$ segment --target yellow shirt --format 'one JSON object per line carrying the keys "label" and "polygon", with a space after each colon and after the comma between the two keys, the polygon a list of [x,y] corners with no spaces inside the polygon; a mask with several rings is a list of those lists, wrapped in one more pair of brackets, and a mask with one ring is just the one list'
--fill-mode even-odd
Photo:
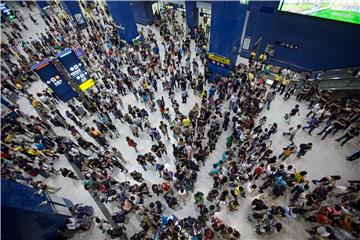
{"label": "yellow shirt", "polygon": [[256,52],[251,52],[250,57],[254,59],[255,59],[256,55]]}
{"label": "yellow shirt", "polygon": [[261,61],[265,61],[267,58],[268,57],[264,54],[261,54],[259,57],[260,62]]}
{"label": "yellow shirt", "polygon": [[254,75],[250,72],[249,71],[247,78],[248,76],[248,80],[251,81],[254,79]]}
{"label": "yellow shirt", "polygon": [[287,86],[290,82],[290,80],[286,79],[285,78],[282,82],[283,85]]}
{"label": "yellow shirt", "polygon": [[295,178],[298,183],[300,183],[304,181],[304,176],[302,176],[301,177],[300,172],[295,172]]}
{"label": "yellow shirt", "polygon": [[191,122],[189,118],[185,118],[184,120],[183,118],[182,125],[185,127],[189,127]]}
{"label": "yellow shirt", "polygon": [[282,79],[281,75],[277,74],[276,74],[274,78],[275,81],[281,81]]}
{"label": "yellow shirt", "polygon": [[149,87],[149,85],[146,81],[143,85],[144,90],[147,90]]}

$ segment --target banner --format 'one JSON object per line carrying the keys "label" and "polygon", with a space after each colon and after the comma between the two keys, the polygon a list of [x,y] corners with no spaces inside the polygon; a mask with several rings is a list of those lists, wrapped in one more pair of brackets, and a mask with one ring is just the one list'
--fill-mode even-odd
{"label": "banner", "polygon": [[91,87],[95,84],[94,80],[90,77],[89,73],[86,70],[83,64],[79,59],[75,53],[73,49],[67,49],[56,55],[56,56],[58,60],[61,64],[68,72],[73,79],[79,86],[82,91],[85,91]]}
{"label": "banner", "polygon": [[62,101],[66,102],[72,98],[77,96],[77,94],[72,88],[69,84],[59,72],[51,61],[51,60],[47,59],[31,67],[31,70],[35,72],[39,77],[42,81],[46,83]]}

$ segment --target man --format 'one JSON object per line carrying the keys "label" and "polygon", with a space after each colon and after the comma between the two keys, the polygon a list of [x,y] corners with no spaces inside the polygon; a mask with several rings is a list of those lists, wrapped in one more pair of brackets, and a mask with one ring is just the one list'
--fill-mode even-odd
{"label": "man", "polygon": [[283,132],[283,136],[290,136],[289,140],[292,142],[293,142],[293,140],[296,134],[301,127],[301,125],[297,125],[296,127],[290,127],[288,132]]}
{"label": "man", "polygon": [[267,109],[270,110],[270,106],[271,102],[275,99],[276,92],[274,91],[270,92],[269,92],[266,97],[266,99]]}
{"label": "man", "polygon": [[290,81],[286,76],[281,82],[281,84],[278,90],[276,91],[279,92],[280,90],[280,95],[282,95],[286,87],[289,85]]}
{"label": "man", "polygon": [[347,159],[345,160],[349,161],[353,161],[356,160],[360,158],[360,151],[359,151],[357,152],[356,152],[350,156],[345,158]]}
{"label": "man", "polygon": [[[350,130],[341,137],[335,140],[336,141],[340,142],[342,140],[341,146],[342,146],[347,142],[356,136],[360,135],[359,134],[359,130],[354,128],[351,128]],[[343,140],[344,138],[346,140]]]}
{"label": "man", "polygon": [[308,133],[309,133],[310,137],[311,136],[311,132],[316,128],[319,127],[319,120],[315,117],[314,117],[307,123],[310,125],[303,127],[303,130],[308,129],[310,129]]}
{"label": "man", "polygon": [[291,118],[297,114],[300,115],[299,110],[299,105],[294,105],[296,106],[292,109],[291,110],[289,114],[288,113],[288,118],[287,120],[289,125],[291,122]]}
{"label": "man", "polygon": [[164,121],[160,121],[159,129],[160,129],[164,136],[165,136],[169,139],[167,140],[171,139],[169,137],[167,126],[168,125],[162,122]]}
{"label": "man", "polygon": [[273,89],[275,89],[275,91],[278,84],[282,79],[280,74],[276,74],[274,78],[273,82],[270,88]]}
{"label": "man", "polygon": [[300,157],[303,156],[309,151],[312,149],[312,143],[307,143],[309,144],[300,144],[299,149],[297,156],[298,158],[302,158]]}

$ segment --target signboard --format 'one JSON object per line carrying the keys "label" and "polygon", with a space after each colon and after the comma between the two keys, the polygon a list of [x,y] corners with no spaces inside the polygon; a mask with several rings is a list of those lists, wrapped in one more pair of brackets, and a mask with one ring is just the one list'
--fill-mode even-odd
{"label": "signboard", "polygon": [[47,59],[31,67],[31,70],[35,72],[43,82],[45,82],[54,92],[61,100],[65,102],[71,99],[72,98],[77,96],[76,92],[72,89],[68,82],[65,81],[64,78],[59,72],[51,61],[51,60]]}
{"label": "signboard", "polygon": [[212,16],[210,14],[202,12],[200,12],[200,16],[203,17],[211,18],[210,17]]}
{"label": "signboard", "polygon": [[299,48],[297,45],[285,42],[279,41],[275,41],[274,45],[276,45],[287,48],[291,49],[296,50]]}
{"label": "signboard", "polygon": [[8,21],[11,21],[16,17],[14,13],[6,4],[7,3],[1,2],[0,3],[0,9],[2,13],[6,17]]}
{"label": "signboard", "polygon": [[83,49],[78,45],[80,44],[75,44],[72,48],[77,57],[80,58],[84,55],[85,55],[85,53]]}
{"label": "signboard", "polygon": [[222,56],[212,53],[208,53],[208,59],[212,60],[220,64],[226,65],[230,65],[230,59],[226,57]]}
{"label": "signboard", "polygon": [[62,65],[69,73],[70,75],[73,79],[79,86],[82,91],[84,91],[91,87],[95,84],[94,80],[90,78],[90,76],[86,70],[83,64],[72,49],[67,49],[56,55],[56,56],[58,60]]}

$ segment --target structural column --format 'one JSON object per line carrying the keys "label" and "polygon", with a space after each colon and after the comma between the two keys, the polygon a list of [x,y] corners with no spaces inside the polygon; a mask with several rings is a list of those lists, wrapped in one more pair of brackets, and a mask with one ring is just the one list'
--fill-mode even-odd
{"label": "structural column", "polygon": [[131,2],[127,1],[107,1],[107,5],[113,20],[117,26],[118,33],[122,39],[124,39],[126,42],[131,44],[133,39],[137,37],[138,36],[138,32],[136,24],[134,19],[134,15],[133,15]]}
{"label": "structural column", "polygon": [[228,75],[231,69],[235,66],[239,50],[242,32],[244,25],[247,9],[247,5],[241,4],[240,1],[212,1],[211,25],[209,55],[209,68],[212,74],[211,80],[218,74],[224,76]]}
{"label": "structural column", "polygon": [[132,2],[132,6],[135,22],[144,25],[150,25],[154,23],[154,16],[152,10],[152,3],[154,2],[142,1],[134,1]]}
{"label": "structural column", "polygon": [[72,21],[77,23],[81,28],[87,27],[87,23],[85,18],[84,15],[83,15],[78,1],[60,1],[61,5],[68,14],[72,17]]}
{"label": "structural column", "polygon": [[[191,37],[194,38],[195,27],[196,29],[198,25],[198,9],[196,6],[196,1],[185,1],[185,5],[186,21],[187,27],[190,29]],[[213,1],[212,4],[214,3]]]}
{"label": "structural column", "polygon": [[44,8],[48,7],[49,5],[47,1],[41,0],[37,0],[36,2],[41,12],[45,11],[44,10]]}

